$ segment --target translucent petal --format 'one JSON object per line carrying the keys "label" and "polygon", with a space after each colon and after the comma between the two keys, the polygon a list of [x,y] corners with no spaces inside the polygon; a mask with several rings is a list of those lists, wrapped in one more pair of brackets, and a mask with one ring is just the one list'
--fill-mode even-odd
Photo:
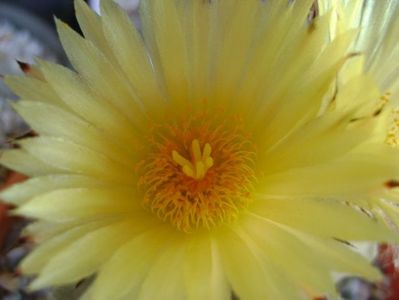
{"label": "translucent petal", "polygon": [[62,138],[84,146],[94,151],[116,160],[120,163],[130,167],[137,162],[133,158],[131,152],[127,152],[124,148],[120,147],[115,143],[110,142],[111,136],[105,134],[97,128],[73,114],[69,112],[51,105],[28,101],[20,101],[13,105],[18,113],[29,123],[33,130],[41,135]]}
{"label": "translucent petal", "polygon": [[222,268],[220,254],[214,241],[210,237],[204,236],[198,236],[188,242],[184,261],[184,281],[187,295],[187,299],[194,300],[200,300],[204,299],[215,300],[227,300],[231,299],[230,287],[229,287]]}
{"label": "translucent petal", "polygon": [[252,0],[246,1],[216,1],[215,5],[220,19],[215,34],[219,39],[218,43],[214,42],[211,46],[217,49],[213,54],[212,60],[213,66],[211,75],[212,81],[211,85],[212,97],[218,100],[219,105],[230,102],[234,98],[248,60],[253,49],[252,44],[258,31],[257,27],[261,27],[259,18],[260,10],[266,5],[260,1]]}
{"label": "translucent petal", "polygon": [[107,101],[97,93],[94,93],[84,81],[75,73],[61,66],[45,62],[40,62],[40,67],[46,78],[46,79],[65,104],[78,115],[89,122],[95,127],[104,131],[110,136],[115,136],[114,141],[124,144],[128,147],[135,148],[137,141],[135,137],[137,133],[131,123]]}
{"label": "translucent petal", "polygon": [[102,20],[88,5],[84,0],[78,0],[73,3],[75,3],[75,7],[76,17],[79,23],[79,25],[86,39],[87,39],[93,42],[109,59],[113,59],[112,53],[104,36],[104,34],[101,28],[101,24]]}
{"label": "translucent petal", "polygon": [[261,299],[301,299],[297,289],[293,287],[293,282],[290,281],[277,270],[273,262],[260,252],[260,250],[248,235],[243,232],[239,228],[235,228],[234,231],[220,233],[217,239],[220,255],[226,275],[234,291],[240,299],[244,300]]}
{"label": "translucent petal", "polygon": [[[171,240],[168,246],[165,247],[152,264],[146,277],[143,282],[139,293],[137,297],[138,300],[150,300],[155,299],[176,300],[185,299],[184,288],[181,284],[183,278],[182,261],[184,257],[184,243],[179,240]],[[165,281],[165,273],[166,269],[168,278]]]}
{"label": "translucent petal", "polygon": [[53,257],[61,251],[67,247],[76,240],[81,238],[90,232],[97,229],[101,227],[101,222],[94,222],[85,224],[66,231],[65,232],[61,232],[53,238],[41,244],[30,253],[22,262],[20,266],[22,271],[27,274],[35,274],[40,272],[43,268],[49,261],[49,258]]}
{"label": "translucent petal", "polygon": [[164,102],[164,96],[162,95],[158,80],[158,74],[153,70],[152,63],[147,50],[140,34],[134,27],[126,13],[119,8],[113,1],[102,1],[102,15],[103,13],[102,24],[106,39],[112,49],[122,71],[123,70],[135,92],[146,108],[151,108],[150,113],[155,113],[151,110],[158,110]]}
{"label": "translucent petal", "polygon": [[0,198],[5,201],[15,205],[21,205],[31,198],[57,189],[76,188],[85,188],[111,186],[115,187],[115,184],[105,182],[94,178],[77,175],[54,174],[54,175],[41,176],[32,178],[22,183],[14,185],[0,193]]}
{"label": "translucent petal", "polygon": [[373,191],[381,190],[388,178],[398,178],[398,171],[395,163],[397,156],[394,151],[383,145],[376,145],[377,149],[369,145],[361,150],[364,151],[370,151],[370,153],[357,153],[349,154],[345,157],[335,161],[306,168],[289,170],[289,171],[272,175],[263,179],[259,184],[259,192],[269,196],[274,196],[278,195],[282,197],[288,196],[307,197],[333,197],[331,196],[350,197],[363,195],[368,195]]}
{"label": "translucent petal", "polygon": [[47,103],[65,108],[67,107],[56,93],[47,82],[34,78],[27,76],[7,76],[5,79],[6,84],[20,97],[24,99],[28,99],[32,101]]}
{"label": "translucent petal", "polygon": [[[181,18],[177,9],[177,1],[150,0],[143,3],[142,12],[144,31],[144,38],[151,51],[153,62],[160,71],[163,76],[167,92],[170,100],[177,103],[184,104],[189,98],[188,58],[187,53],[187,46],[185,40],[185,31],[182,25]],[[146,23],[150,23],[150,26],[147,27]],[[173,32],[172,36],[169,32]]]}
{"label": "translucent petal", "polygon": [[[297,282],[297,284],[313,295],[321,294],[336,295],[332,271],[348,272],[361,275],[372,280],[378,280],[381,276],[380,272],[361,256],[340,243],[331,239],[317,238],[295,229],[291,228],[253,214],[243,219],[242,225],[245,230],[261,248],[264,255],[270,259],[290,278]],[[322,250],[324,244],[332,249],[327,251]]]}
{"label": "translucent petal", "polygon": [[331,28],[332,36],[349,28],[360,28],[360,31],[353,46],[354,51],[360,51],[365,53],[365,71],[374,76],[380,86],[384,92],[389,91],[394,94],[393,100],[397,98],[399,91],[398,87],[399,71],[398,65],[391,62],[396,61],[399,56],[399,47],[397,41],[397,37],[399,33],[398,19],[399,13],[399,4],[396,0],[376,1],[369,1],[363,0],[357,1],[337,0],[339,1],[325,0],[318,0],[321,15],[331,8],[336,9],[336,21],[332,23]]}
{"label": "translucent petal", "polygon": [[16,213],[32,217],[55,222],[68,222],[78,220],[86,220],[106,218],[118,216],[141,214],[148,217],[147,213],[141,209],[141,205],[139,201],[135,200],[137,196],[135,191],[130,189],[92,188],[76,188],[74,189],[60,189],[34,198],[17,209]]}
{"label": "translucent petal", "polygon": [[339,157],[348,152],[370,137],[370,132],[376,126],[377,122],[373,119],[367,119],[351,127],[349,125],[352,114],[346,114],[341,111],[336,113],[333,112],[314,119],[299,128],[288,137],[268,150],[265,154],[260,157],[260,163],[265,170],[267,174],[303,167],[308,167],[332,160]]}
{"label": "translucent petal", "polygon": [[63,173],[64,171],[60,168],[50,165],[45,162],[38,159],[34,156],[24,150],[18,149],[11,150],[6,150],[0,153],[0,163],[5,166],[9,168],[17,171],[23,174],[30,176],[39,176],[43,175]]}
{"label": "translucent petal", "polygon": [[274,199],[265,197],[254,202],[250,209],[257,214],[274,221],[309,233],[321,236],[346,240],[366,240],[393,241],[397,240],[394,234],[385,227],[358,210],[335,200],[326,200],[320,199],[316,200],[308,199],[297,199],[293,198],[283,199]]}
{"label": "translucent petal", "polygon": [[136,176],[133,171],[135,166],[131,165],[131,169],[117,162],[112,158],[82,146],[60,138],[46,137],[43,136],[35,138],[20,140],[21,147],[38,159],[50,165],[70,173],[86,175],[119,182],[132,182]]}
{"label": "translucent petal", "polygon": [[144,125],[145,117],[142,106],[138,101],[137,97],[129,85],[125,75],[102,54],[100,50],[95,47],[90,41],[84,39],[65,24],[58,21],[56,23],[61,42],[70,60],[75,68],[90,88],[97,98],[103,99],[115,108],[118,112],[126,117],[132,125],[139,129]]}
{"label": "translucent petal", "polygon": [[110,256],[122,245],[143,229],[144,225],[132,220],[128,220],[107,226],[96,230],[87,234],[67,247],[51,258],[43,269],[38,278],[31,283],[30,289],[39,289],[51,285],[59,285],[74,282],[88,276],[99,269]]}
{"label": "translucent petal", "polygon": [[170,233],[168,230],[157,228],[148,230],[132,239],[115,252],[111,258],[101,269],[92,287],[88,292],[89,298],[98,300],[119,299],[125,299],[127,295],[138,292],[141,284],[158,255],[167,245]]}

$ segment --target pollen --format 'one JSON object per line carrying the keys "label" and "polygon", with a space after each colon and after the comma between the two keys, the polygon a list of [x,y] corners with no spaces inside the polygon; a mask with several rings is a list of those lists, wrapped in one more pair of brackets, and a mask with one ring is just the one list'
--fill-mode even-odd
{"label": "pollen", "polygon": [[[394,107],[391,111],[391,124],[387,132],[385,139],[385,143],[392,147],[397,147],[399,144],[399,137],[398,139],[399,131],[399,109]],[[380,98],[381,103],[381,107],[379,111],[390,103],[390,98],[392,94],[389,91],[382,96]]]}
{"label": "pollen", "polygon": [[241,130],[239,125],[228,122],[221,125],[201,116],[173,124],[162,125],[156,128],[151,138],[152,146],[148,156],[142,163],[139,185],[144,194],[144,205],[161,219],[182,232],[191,232],[204,228],[212,228],[221,223],[230,222],[236,219],[241,211],[245,209],[251,198],[253,184],[256,178],[254,168],[255,151],[249,137]]}

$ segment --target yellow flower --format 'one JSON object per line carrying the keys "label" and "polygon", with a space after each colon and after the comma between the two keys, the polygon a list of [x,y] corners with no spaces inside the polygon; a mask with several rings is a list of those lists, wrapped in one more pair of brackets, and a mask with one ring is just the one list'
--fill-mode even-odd
{"label": "yellow flower", "polygon": [[31,76],[10,77],[6,80],[22,99],[15,108],[40,136],[18,141],[19,148],[4,152],[0,160],[2,164],[29,175],[31,179],[2,193],[2,199],[18,206],[16,213],[38,220],[28,229],[40,245],[21,264],[22,272],[38,275],[30,287],[34,289],[69,284],[94,274],[96,278],[83,299],[230,299],[232,291],[241,299],[301,299],[321,294],[335,296],[334,273],[353,273],[372,280],[380,279],[380,273],[342,241],[398,241],[393,233],[367,214],[368,202],[387,195],[387,185],[399,176],[397,150],[384,142],[390,126],[390,104],[385,102],[386,96],[372,77],[361,72],[351,80],[336,81],[337,74],[353,59],[360,55],[350,50],[357,32],[344,30],[329,40],[332,26],[330,12],[309,23],[308,14],[313,0],[299,0],[287,5],[286,1],[235,0],[144,0],[141,6],[142,35],[130,24],[127,16],[111,1],[102,1],[102,17],[98,17],[80,0],[76,4],[78,17],[85,39],[58,21],[59,36],[75,71],[41,60]]}
{"label": "yellow flower", "polygon": [[[318,0],[318,4],[319,10],[322,15],[334,10],[330,27],[330,33],[332,38],[341,33],[350,30],[356,30],[356,37],[351,47],[352,51],[364,54],[357,59],[356,64],[358,65],[357,72],[363,71],[373,76],[376,81],[383,92],[389,91],[393,95],[392,99],[396,99],[399,95],[399,86],[397,83],[398,66],[393,61],[397,60],[399,53],[399,47],[397,43],[397,37],[399,34],[399,28],[394,20],[399,15],[399,2],[395,0],[374,1],[360,0]],[[345,76],[347,77],[354,76],[353,71]]]}
{"label": "yellow flower", "polygon": [[[340,72],[340,82],[346,82],[360,76],[364,73],[373,78],[384,95],[381,100],[394,102],[392,112],[388,116],[390,124],[386,140],[390,145],[399,146],[398,136],[399,132],[399,86],[398,81],[399,69],[398,64],[394,63],[399,57],[399,45],[396,40],[399,35],[399,25],[393,21],[399,14],[399,1],[394,0],[376,1],[359,0],[355,1],[341,0],[318,0],[318,6],[321,14],[327,14],[333,9],[330,33],[332,40],[338,34],[350,30],[356,30],[356,35],[350,51],[362,54],[352,60]],[[385,193],[383,198],[375,198],[370,201],[367,208],[373,211],[376,217],[379,217],[389,225],[399,227],[399,207],[391,199],[398,199],[399,195],[397,190],[392,190]],[[398,188],[399,182],[391,180],[390,184]]]}

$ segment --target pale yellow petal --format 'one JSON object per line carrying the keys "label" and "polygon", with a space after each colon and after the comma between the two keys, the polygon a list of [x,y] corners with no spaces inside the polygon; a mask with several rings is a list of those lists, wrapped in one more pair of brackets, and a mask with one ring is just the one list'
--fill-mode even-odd
{"label": "pale yellow petal", "polygon": [[274,173],[301,167],[308,167],[332,160],[348,152],[369,138],[370,132],[376,125],[376,121],[370,118],[362,121],[354,126],[350,127],[350,120],[354,115],[340,112],[338,113],[330,113],[314,119],[299,128],[288,137],[268,150],[265,154],[261,156],[259,163],[265,171],[266,174]]}
{"label": "pale yellow petal", "polygon": [[390,202],[394,199],[390,198],[386,198],[390,200],[380,199],[374,199],[373,201],[373,205],[377,208],[376,211],[380,213],[381,217],[381,221],[387,223],[387,224],[391,229],[393,224],[394,228],[399,228],[399,207],[397,202]]}
{"label": "pale yellow petal", "polygon": [[385,227],[358,210],[335,200],[318,199],[314,200],[310,199],[297,199],[293,198],[285,199],[274,199],[260,196],[260,199],[254,202],[250,209],[253,212],[273,221],[316,235],[333,238],[338,238],[344,240],[354,240],[396,241],[397,239],[394,234]]}
{"label": "pale yellow petal", "polygon": [[[23,231],[23,235],[30,236],[35,243],[38,244],[49,240],[56,236],[74,228],[84,225],[91,222],[86,220],[80,220],[69,222],[59,222],[55,223],[52,221],[42,220],[38,220],[29,224],[25,227]],[[102,222],[113,221],[111,220],[105,220]]]}
{"label": "pale yellow petal", "polygon": [[65,108],[67,107],[56,93],[47,82],[34,78],[27,76],[7,76],[5,79],[6,84],[20,97],[23,99],[28,99],[32,101],[47,103]]}
{"label": "pale yellow petal", "polygon": [[369,145],[363,151],[369,149],[370,153],[355,153],[348,155],[344,158],[324,164],[317,165],[309,168],[295,169],[272,175],[263,179],[259,191],[261,193],[272,197],[278,195],[282,197],[286,196],[309,197],[362,197],[375,191],[382,190],[386,181],[390,178],[397,178],[399,174],[396,165],[397,154],[386,146],[378,144],[376,149]]}
{"label": "pale yellow petal", "polygon": [[[363,52],[365,56],[364,67],[365,71],[375,78],[384,93],[388,91],[394,94],[393,100],[397,104],[396,100],[399,93],[398,83],[399,77],[399,69],[396,64],[391,62],[397,61],[399,54],[399,46],[397,42],[397,37],[399,33],[398,19],[399,13],[399,3],[395,0],[374,1],[360,0],[356,1],[338,0],[318,0],[321,15],[331,8],[335,9],[335,21],[331,25],[331,32],[333,38],[340,32],[353,28],[361,28],[353,46],[353,51],[358,51]],[[348,74],[343,74],[340,76],[345,76]]]}
{"label": "pale yellow petal", "polygon": [[339,87],[338,93],[336,96],[336,107],[338,111],[342,110],[352,112],[354,118],[360,118],[370,116],[376,112],[379,107],[383,104],[380,98],[381,97],[381,93],[374,78],[368,75],[356,75],[349,79],[346,83]]}
{"label": "pale yellow petal", "polygon": [[136,136],[137,132],[131,123],[109,103],[104,98],[90,90],[89,86],[82,81],[82,78],[72,71],[61,66],[45,62],[41,62],[40,67],[46,78],[46,79],[62,100],[67,106],[83,119],[86,120],[95,127],[104,131],[110,136],[114,136],[114,141],[128,147],[135,148],[137,143]]}
{"label": "pale yellow petal", "polygon": [[91,288],[88,292],[89,299],[95,300],[124,299],[131,294],[136,294],[140,289],[141,284],[158,255],[167,247],[170,231],[160,227],[146,231],[137,236],[116,251],[108,262],[104,264]]}
{"label": "pale yellow petal", "polygon": [[254,0],[246,1],[216,1],[217,10],[220,18],[217,31],[219,42],[212,45],[216,50],[212,58],[212,68],[211,98],[218,99],[217,104],[222,106],[222,103],[227,103],[234,99],[242,79],[242,75],[245,69],[248,59],[251,58],[252,44],[261,24],[259,17],[261,9],[266,5],[260,1]]}
{"label": "pale yellow petal", "polygon": [[223,271],[220,255],[215,242],[211,237],[205,236],[198,236],[189,241],[185,250],[184,269],[184,282],[186,289],[187,299],[192,300],[200,300],[204,299],[215,300],[227,300],[231,299],[231,292]]}
{"label": "pale yellow petal", "polygon": [[[182,264],[184,257],[184,242],[177,240],[173,240],[173,234],[169,245],[165,246],[162,250],[163,251],[158,253],[157,257],[153,262],[148,271],[150,271],[143,282],[137,297],[138,300],[150,300],[154,299],[175,300],[180,300],[185,299],[184,288],[182,284],[183,275]],[[165,276],[167,276],[167,280],[165,280]]]}
{"label": "pale yellow petal", "polygon": [[161,91],[158,75],[153,68],[151,59],[140,34],[131,22],[127,14],[112,1],[101,1],[103,14],[102,23],[106,39],[113,51],[121,69],[126,75],[135,92],[143,104],[146,109],[150,108],[147,113],[154,114],[153,110],[158,110],[164,103],[164,96]]}
{"label": "pale yellow petal", "polygon": [[144,125],[145,117],[142,105],[126,80],[126,76],[101,53],[90,41],[86,40],[70,28],[64,23],[56,21],[57,29],[64,48],[71,62],[77,71],[82,77],[97,98],[102,99],[111,105],[122,115],[128,119],[131,124],[139,130]]}
{"label": "pale yellow petal", "polygon": [[256,222],[256,219],[249,219],[243,222],[243,226],[250,236],[254,238],[265,255],[274,262],[277,267],[290,278],[296,282],[297,286],[301,288],[312,296],[327,295],[336,295],[333,279],[331,277],[330,263],[325,263],[324,259],[314,255],[314,252],[292,235],[277,226],[271,224]]}
{"label": "pale yellow petal", "polygon": [[218,20],[214,12],[213,5],[206,1],[191,1],[180,2],[180,10],[183,10],[182,24],[186,33],[185,35],[188,55],[190,90],[190,94],[193,105],[209,98],[212,81],[211,71],[213,70],[212,64],[216,51],[215,43],[218,40],[216,30],[212,30],[213,26],[217,24]]}
{"label": "pale yellow petal", "polygon": [[[144,9],[142,13],[145,28],[144,33],[144,38],[149,47],[152,51],[152,56],[154,59],[154,63],[163,76],[168,96],[172,102],[184,104],[189,97],[189,88],[188,65],[187,47],[185,39],[185,30],[182,25],[182,16],[178,13],[177,6],[177,1],[149,0],[151,1],[144,1],[143,5]],[[150,26],[146,28],[146,22],[150,22]]]}
{"label": "pale yellow petal", "polygon": [[21,205],[31,198],[54,190],[70,188],[85,188],[111,186],[116,186],[114,184],[101,181],[95,178],[78,175],[52,174],[54,175],[41,176],[32,178],[22,183],[16,184],[5,190],[0,193],[0,197],[1,199],[14,205]]}
{"label": "pale yellow petal", "polygon": [[[322,294],[336,296],[335,285],[332,276],[332,271],[350,272],[354,274],[358,274],[372,280],[378,280],[381,276],[380,272],[369,263],[366,259],[337,242],[330,239],[320,239],[294,229],[253,214],[243,218],[242,225],[248,235],[254,239],[262,250],[265,256],[272,260],[288,277],[293,279],[300,286],[309,293],[314,296]],[[320,249],[324,243],[333,249],[327,251]]]}
{"label": "pale yellow petal", "polygon": [[87,39],[94,43],[109,59],[113,60],[114,57],[101,29],[101,19],[88,5],[85,1],[81,0],[74,1],[75,7],[76,17],[78,21],[80,27],[86,39]]}
{"label": "pale yellow petal", "polygon": [[69,112],[54,106],[30,101],[19,101],[13,106],[16,110],[29,124],[33,130],[41,135],[62,138],[74,142],[79,145],[82,145],[94,151],[112,158],[120,163],[129,167],[138,162],[133,159],[131,152],[110,141],[114,137],[104,133],[89,123],[75,115]]}
{"label": "pale yellow petal", "polygon": [[128,220],[113,224],[96,230],[87,234],[67,247],[51,258],[41,272],[39,277],[33,281],[29,288],[34,289],[39,289],[51,285],[59,285],[74,282],[90,275],[101,267],[104,263],[116,250],[139,232],[143,230],[144,225],[132,220]]}
{"label": "pale yellow petal", "polygon": [[91,223],[85,224],[66,231],[60,233],[51,239],[41,244],[30,253],[21,263],[20,267],[23,272],[27,274],[34,274],[39,273],[48,262],[50,258],[56,255],[76,240],[81,238],[90,232],[97,229],[101,227],[102,223],[100,222],[93,222]]}
{"label": "pale yellow petal", "polygon": [[224,270],[233,290],[241,300],[272,299],[301,299],[299,292],[293,285],[293,282],[289,280],[276,268],[274,263],[267,257],[261,253],[259,249],[252,239],[238,228],[235,228],[231,231],[225,231],[217,236],[217,243]]}
{"label": "pale yellow petal", "polygon": [[[246,99],[254,99],[251,105],[246,104],[243,109],[247,110],[250,118],[248,123],[255,138],[260,141],[260,147],[264,148],[279,142],[308,121],[316,117],[322,107],[324,96],[332,89],[338,71],[345,61],[343,57],[353,38],[353,32],[344,35],[327,47],[319,56],[302,59],[302,55],[293,55],[293,62],[285,61],[279,64],[287,64],[287,67],[267,65],[256,70],[263,73],[257,74],[258,78],[252,78],[256,75],[252,73],[245,80],[245,84],[238,95],[238,99],[245,103]],[[277,74],[267,74],[273,70],[279,70]],[[302,51],[306,51],[306,40]],[[282,106],[282,98],[286,100]],[[258,84],[253,85],[252,79]],[[272,62],[267,61],[266,63],[275,63],[269,58]]]}
{"label": "pale yellow petal", "polygon": [[26,139],[19,141],[20,145],[28,152],[38,159],[56,168],[61,169],[68,173],[78,174],[97,177],[101,179],[110,180],[122,183],[132,182],[137,177],[134,173],[134,164],[130,168],[115,161],[113,157],[109,157],[80,145],[74,143],[66,139],[47,137],[41,136],[41,137]]}
{"label": "pale yellow petal", "polygon": [[39,176],[43,175],[65,173],[62,169],[52,165],[48,164],[44,161],[42,161],[26,151],[21,149],[14,149],[12,150],[5,150],[0,153],[0,163],[5,166],[9,168],[17,171],[23,174],[30,176]]}
{"label": "pale yellow petal", "polygon": [[104,188],[73,188],[71,189],[61,189],[42,195],[36,197],[31,200],[17,209],[15,213],[54,222],[69,222],[79,220],[93,220],[118,216],[123,217],[130,214],[135,215],[140,214],[152,220],[152,218],[144,211],[142,212],[141,204],[137,199],[136,191],[130,189]]}

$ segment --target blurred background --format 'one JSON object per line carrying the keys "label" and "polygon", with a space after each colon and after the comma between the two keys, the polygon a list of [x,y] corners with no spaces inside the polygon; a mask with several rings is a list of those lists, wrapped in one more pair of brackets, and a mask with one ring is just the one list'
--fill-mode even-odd
{"label": "blurred background", "polygon": [[[0,150],[11,146],[11,141],[19,137],[32,134],[29,129],[19,117],[11,109],[10,102],[18,100],[6,86],[3,81],[4,76],[12,74],[16,75],[21,74],[33,64],[36,57],[67,65],[69,65],[58,41],[54,26],[54,15],[79,32],[79,28],[74,13],[74,7],[73,0],[0,0]],[[52,290],[46,290],[36,293],[28,293],[24,290],[31,278],[23,277],[18,271],[17,266],[21,259],[30,251],[33,246],[30,240],[21,233],[24,227],[30,221],[16,217],[10,217],[6,212],[11,208],[0,202],[0,300],[37,300],[41,299],[64,300],[75,300],[82,292],[90,279],[82,282],[75,286]],[[398,257],[396,250],[388,245],[363,245],[365,255],[377,266],[381,269],[386,276],[383,282],[366,282],[360,278],[348,277],[337,278],[337,287],[343,299],[364,300],[399,300],[399,273],[394,264],[394,260]],[[22,175],[0,167],[0,190],[10,185],[25,179]],[[128,12],[137,27],[139,25],[137,8],[140,0],[115,0]],[[87,0],[89,5],[99,13],[99,0]]]}
{"label": "blurred background", "polygon": [[[73,0],[0,0],[0,5],[5,6],[11,6],[28,12],[33,15],[37,17],[51,27],[53,27],[53,16],[55,16],[67,23],[74,28],[78,30],[78,26],[74,14]],[[139,1],[140,0],[115,0],[131,14],[135,14]],[[85,0],[89,4],[99,13],[99,0]]]}
{"label": "blurred background", "polygon": [[10,6],[26,11],[35,16],[36,16],[51,27],[53,26],[53,15],[54,15],[76,28],[77,23],[74,15],[73,0],[0,0],[0,5]]}

